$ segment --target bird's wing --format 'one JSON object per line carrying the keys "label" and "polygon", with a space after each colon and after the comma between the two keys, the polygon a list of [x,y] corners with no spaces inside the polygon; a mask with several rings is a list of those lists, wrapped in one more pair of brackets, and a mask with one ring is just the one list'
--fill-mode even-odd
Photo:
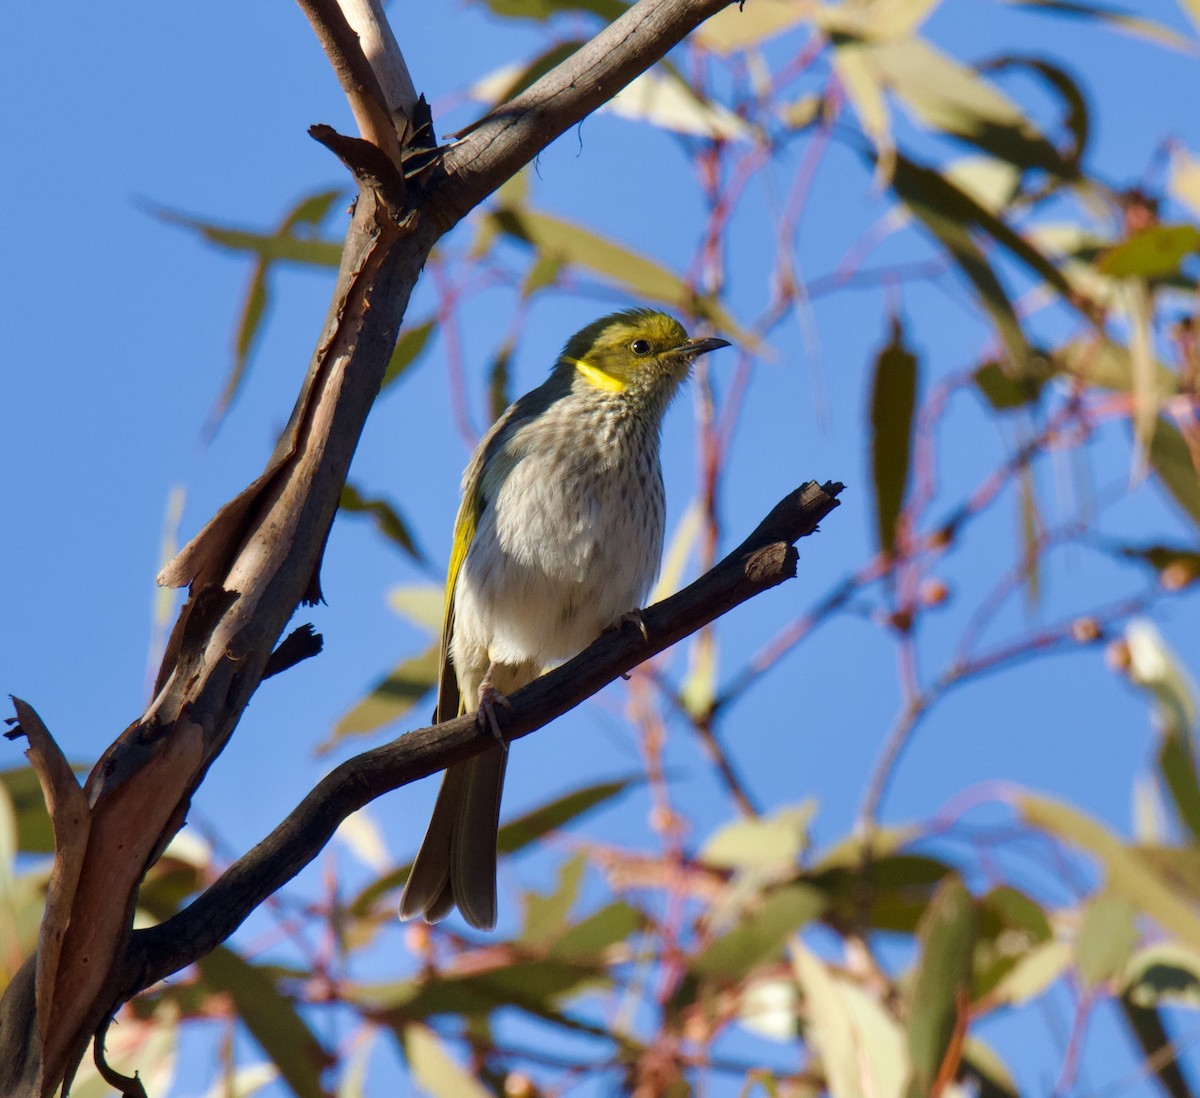
{"label": "bird's wing", "polygon": [[479,444],[463,475],[462,500],[456,519],[447,577],[440,651],[436,722],[454,718],[467,710],[469,703],[462,699],[450,657],[453,631],[455,594],[459,577],[482,516],[489,502],[489,494],[493,495],[518,458],[506,452],[506,444],[522,423],[545,408],[545,396],[538,390],[534,390],[513,404],[497,419]]}

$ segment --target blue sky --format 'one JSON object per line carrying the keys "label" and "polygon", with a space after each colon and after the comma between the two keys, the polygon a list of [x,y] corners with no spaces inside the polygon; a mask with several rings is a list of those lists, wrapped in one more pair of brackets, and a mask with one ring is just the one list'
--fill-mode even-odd
{"label": "blue sky", "polygon": [[[277,271],[269,324],[244,391],[212,444],[200,435],[225,374],[249,265],[150,215],[153,205],[253,227],[271,226],[303,194],[345,183],[340,167],[304,131],[314,121],[352,128],[341,94],[302,15],[290,5],[80,5],[51,29],[35,4],[6,11],[1,79],[10,111],[0,205],[4,215],[3,306],[9,352],[0,379],[0,416],[6,443],[0,487],[8,528],[0,553],[0,687],[33,703],[71,758],[90,762],[144,705],[162,524],[172,487],[185,487],[184,537],[260,470],[288,413],[327,305],[331,280],[324,272]],[[877,289],[838,293],[812,303],[809,338],[791,322],[756,369],[726,479],[725,549],[739,541],[778,498],[808,477],[846,481],[845,506],[801,547],[801,578],[731,614],[719,629],[723,679],[870,551],[872,524],[864,414],[869,361],[885,336],[888,295]],[[1128,831],[1132,775],[1148,770],[1154,743],[1144,699],[1105,668],[1100,649],[1086,648],[985,679],[947,698],[918,733],[884,805],[885,820],[923,819],[975,782],[1005,780],[1049,791]],[[326,653],[263,687],[195,802],[194,816],[238,853],[265,834],[331,764],[311,749],[384,670],[429,639],[386,607],[389,586],[426,580],[356,519],[336,523],[322,575],[328,604],[305,614],[326,637]],[[724,735],[760,801],[772,807],[818,798],[817,842],[840,838],[853,821],[866,777],[898,704],[892,645],[873,624],[847,615],[791,655],[727,719]],[[1164,135],[1200,152],[1197,58],[1082,23],[1020,13],[1002,4],[948,0],[929,23],[928,38],[967,61],[1016,49],[1068,58],[1088,89],[1097,125],[1090,160],[1116,186],[1137,181]],[[599,115],[540,156],[532,192],[539,207],[582,222],[670,265],[682,265],[693,246],[699,204],[678,145],[641,124]],[[357,481],[397,499],[438,568],[446,558],[467,442],[454,431],[441,343],[377,405],[353,465]],[[400,41],[443,134],[476,116],[460,90],[497,67],[534,53],[541,39],[530,25],[488,17],[478,6],[393,6]],[[620,686],[514,750],[505,807],[513,815],[588,781],[638,769]],[[825,275],[887,206],[855,153],[835,146],[818,176],[797,246],[805,275]],[[950,284],[907,286],[898,297],[928,384],[976,362],[990,333]],[[966,396],[957,398],[940,444],[951,454],[935,515],[993,469],[1015,437]],[[537,384],[565,337],[612,302],[583,291],[535,303],[513,366],[515,391]],[[1137,576],[1074,549],[1050,561],[1040,615],[1047,622],[1139,585]],[[727,307],[748,319],[762,302],[773,243],[757,192],[734,225]],[[943,573],[954,591],[980,589],[981,578],[1011,565],[1018,547],[1012,499],[979,524]],[[695,819],[694,843],[733,813],[684,728],[673,728],[669,754],[678,808]],[[474,298],[463,318],[470,414],[483,427],[488,359],[512,302],[498,289]],[[1106,531],[1142,542],[1196,538],[1149,484],[1102,519]],[[676,521],[696,487],[694,402],[685,394],[670,414],[664,450],[671,514]],[[408,858],[425,828],[434,782],[390,796],[371,809],[395,858]],[[614,842],[648,842],[646,794],[635,793],[589,820],[586,833]],[[1170,644],[1200,671],[1200,603],[1192,595],[1165,603],[1158,621]],[[1056,1063],[1053,1029],[1013,1020],[984,1032],[1014,1060],[1027,1041],[1037,1073]],[[1109,1018],[1089,1033],[1090,1086],[1113,1082],[1134,1063]],[[535,855],[501,866],[501,905],[513,908],[518,887],[547,886],[556,860]],[[1088,447],[1098,483],[1128,475],[1128,443],[1111,428]],[[924,637],[935,670],[970,609],[952,602]],[[783,721],[801,679],[823,683],[831,697]],[[1156,1],[1138,7],[1184,32],[1189,25],[1173,4]],[[911,234],[888,245],[886,259],[931,253]],[[1028,627],[1019,599],[994,639]],[[804,151],[800,141],[776,165],[783,183]],[[409,316],[426,316],[434,299],[423,284]],[[1031,1094],[1047,1092],[1053,1082],[1036,1073],[1022,1079]],[[1038,486],[1053,515],[1056,485],[1050,474]],[[470,244],[468,223],[447,242],[459,254]],[[677,678],[685,665],[682,651],[663,666]],[[1036,91],[1013,86],[1021,102],[1038,102]],[[350,878],[365,872],[337,850]],[[829,411],[817,414],[816,376]]]}

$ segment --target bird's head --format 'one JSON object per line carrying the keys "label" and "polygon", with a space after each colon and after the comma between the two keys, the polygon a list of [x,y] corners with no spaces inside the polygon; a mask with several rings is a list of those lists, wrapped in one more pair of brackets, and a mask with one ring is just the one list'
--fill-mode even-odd
{"label": "bird's head", "polygon": [[719,338],[690,339],[682,325],[668,314],[648,309],[632,309],[603,317],[577,332],[567,343],[559,359],[560,369],[575,371],[579,383],[609,393],[624,393],[634,398],[668,399],[687,375],[696,356],[731,344]]}

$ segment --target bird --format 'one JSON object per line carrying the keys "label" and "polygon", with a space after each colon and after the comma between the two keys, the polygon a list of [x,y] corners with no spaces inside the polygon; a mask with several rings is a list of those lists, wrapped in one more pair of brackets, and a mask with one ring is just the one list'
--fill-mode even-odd
{"label": "bird", "polygon": [[494,706],[552,666],[579,653],[606,630],[638,616],[660,567],[665,521],[665,497],[660,458],[661,425],[667,409],[698,356],[731,344],[718,337],[691,339],[680,321],[661,311],[638,307],[606,315],[571,335],[545,381],[510,405],[483,437],[464,471],[446,584],[435,721],[449,720],[477,706],[477,720],[496,735],[498,744],[446,770],[428,828],[401,897],[400,918],[437,922],[457,906],[468,925],[491,931],[497,922],[496,865],[500,805],[508,753],[497,726]]}

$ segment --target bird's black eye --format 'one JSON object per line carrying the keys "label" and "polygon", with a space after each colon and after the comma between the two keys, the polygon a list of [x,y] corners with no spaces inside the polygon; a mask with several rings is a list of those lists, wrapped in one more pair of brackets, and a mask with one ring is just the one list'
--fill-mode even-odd
{"label": "bird's black eye", "polygon": [[630,346],[631,351],[636,355],[640,356],[644,356],[650,353],[652,348],[649,342],[644,339],[636,339]]}

